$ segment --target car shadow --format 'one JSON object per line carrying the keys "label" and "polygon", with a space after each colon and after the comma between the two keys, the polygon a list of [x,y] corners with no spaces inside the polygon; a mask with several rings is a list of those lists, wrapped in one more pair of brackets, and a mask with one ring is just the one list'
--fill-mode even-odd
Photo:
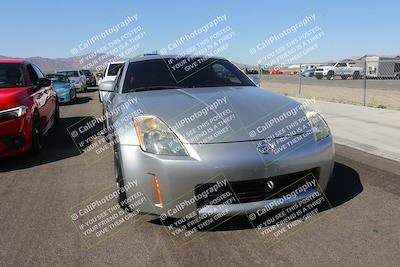
{"label": "car shadow", "polygon": [[[318,213],[321,213],[327,210],[341,205],[351,200],[363,191],[363,187],[358,174],[354,169],[341,163],[335,162],[332,179],[325,193],[326,199],[325,203],[318,206]],[[240,215],[228,218],[223,218],[216,221],[201,229],[200,231],[228,231],[237,230],[254,229],[256,224],[258,225],[257,221],[266,221],[269,218],[273,217],[283,211],[283,209],[269,211],[265,216],[259,217],[256,221],[252,222],[250,221],[248,216]],[[150,223],[163,226],[168,225],[172,225],[180,219],[168,218],[162,221],[158,218],[147,221]],[[290,222],[294,220],[289,220],[286,222]]]}
{"label": "car shadow", "polygon": [[66,104],[69,105],[76,105],[88,103],[92,100],[94,99],[92,97],[82,96],[77,95],[77,96],[72,103]]}
{"label": "car shadow", "polygon": [[[77,147],[67,130],[67,128],[85,120],[93,119],[93,117],[71,117],[67,118],[61,118],[57,125],[53,126],[43,137],[43,149],[36,155],[29,153],[2,159],[0,161],[0,173],[15,170],[24,169],[61,160],[67,158],[73,157],[81,154],[80,150]],[[90,131],[99,131],[99,127],[93,129]],[[87,133],[91,135],[91,132]],[[90,143],[86,144],[90,146]]]}

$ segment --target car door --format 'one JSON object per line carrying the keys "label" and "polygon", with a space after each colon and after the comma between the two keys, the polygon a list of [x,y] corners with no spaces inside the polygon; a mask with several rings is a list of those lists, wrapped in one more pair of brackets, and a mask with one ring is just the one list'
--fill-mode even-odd
{"label": "car door", "polygon": [[45,127],[46,123],[45,108],[46,96],[44,93],[44,89],[42,88],[38,90],[35,89],[36,84],[37,85],[39,78],[36,72],[31,64],[27,64],[27,71],[29,75],[29,78],[31,82],[31,88],[35,91],[32,95],[33,103],[33,105],[37,110],[38,111],[40,118],[42,130]]}
{"label": "car door", "polygon": [[346,73],[346,63],[337,63],[336,68],[336,75],[345,75]]}
{"label": "car door", "polygon": [[[45,132],[50,126],[49,124],[55,113],[56,107],[56,97],[53,90],[51,86],[47,86],[49,87],[43,87],[38,91],[43,90],[43,94],[44,98],[43,97],[44,105],[42,111],[45,118]],[[39,78],[44,78],[44,74],[41,71],[36,65],[32,64],[32,66],[38,77]]]}

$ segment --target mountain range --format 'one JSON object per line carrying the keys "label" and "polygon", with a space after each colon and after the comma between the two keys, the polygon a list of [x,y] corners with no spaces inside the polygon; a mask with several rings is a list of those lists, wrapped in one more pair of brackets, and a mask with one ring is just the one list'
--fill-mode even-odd
{"label": "mountain range", "polygon": [[120,60],[120,58],[114,58],[112,56],[105,54],[84,54],[86,55],[63,58],[48,58],[36,56],[37,57],[20,58],[0,55],[0,59],[25,59],[33,63],[39,67],[44,73],[48,73],[57,71],[61,70],[78,69],[90,69],[96,71],[101,71],[105,68],[105,64],[109,62],[109,61]]}

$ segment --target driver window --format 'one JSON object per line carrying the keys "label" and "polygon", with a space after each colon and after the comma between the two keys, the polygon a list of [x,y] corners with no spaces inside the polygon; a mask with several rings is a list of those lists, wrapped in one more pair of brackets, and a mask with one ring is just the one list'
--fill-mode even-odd
{"label": "driver window", "polygon": [[123,65],[119,70],[117,74],[116,82],[115,85],[115,89],[119,88],[120,86],[120,85],[122,74],[124,67]]}
{"label": "driver window", "polygon": [[221,79],[226,80],[227,80],[232,83],[241,83],[239,79],[234,74],[233,76],[232,72],[222,65],[218,63],[216,63],[212,65],[212,68],[216,76]]}
{"label": "driver window", "polygon": [[27,67],[27,68],[29,75],[32,85],[36,85],[38,82],[38,76],[36,72],[33,68],[32,65],[29,64]]}

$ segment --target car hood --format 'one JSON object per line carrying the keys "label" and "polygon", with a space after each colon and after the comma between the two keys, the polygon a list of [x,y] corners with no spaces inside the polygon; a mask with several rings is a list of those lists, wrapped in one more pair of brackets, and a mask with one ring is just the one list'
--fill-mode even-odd
{"label": "car hood", "polygon": [[26,98],[29,97],[28,88],[30,87],[22,87],[18,88],[0,88],[0,107],[1,109],[6,108],[8,108],[8,105],[17,103]]}
{"label": "car hood", "polygon": [[[209,143],[232,142],[256,140],[286,136],[291,132],[285,127],[304,118],[304,113],[300,108],[300,103],[291,99],[254,86],[238,87],[214,87],[194,88],[161,90],[123,94],[120,103],[136,103],[129,107],[127,111],[128,115],[138,113],[138,108],[144,114],[156,116],[166,123],[178,136],[185,143]],[[291,133],[291,135],[299,134],[310,130],[302,127],[301,130]]]}
{"label": "car hood", "polygon": [[68,89],[72,86],[68,83],[64,83],[56,82],[54,84],[53,82],[53,87],[55,90],[64,89]]}

